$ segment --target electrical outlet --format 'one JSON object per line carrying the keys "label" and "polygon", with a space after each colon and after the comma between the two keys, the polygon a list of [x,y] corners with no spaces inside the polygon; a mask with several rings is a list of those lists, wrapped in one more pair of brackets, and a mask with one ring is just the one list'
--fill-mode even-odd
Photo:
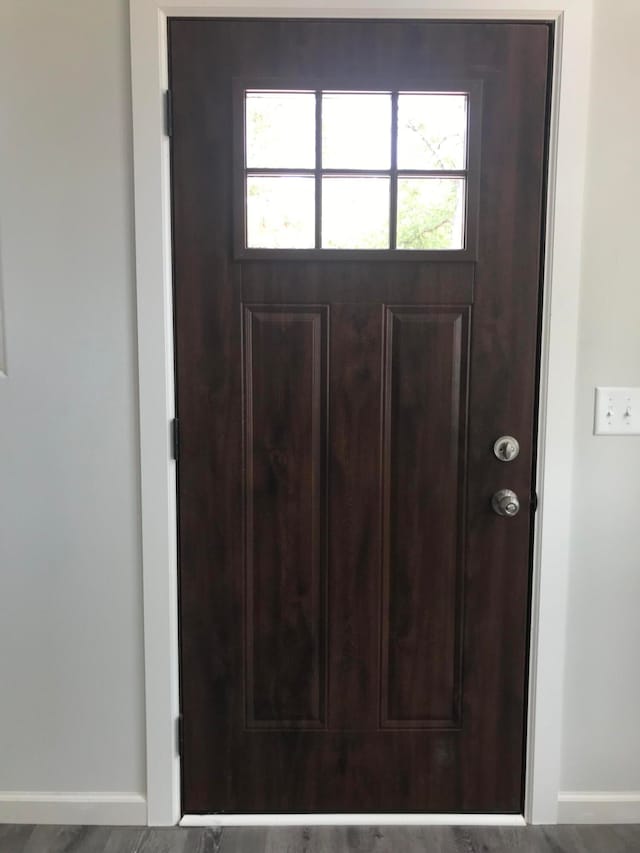
{"label": "electrical outlet", "polygon": [[640,388],[624,387],[596,387],[595,401],[594,435],[640,435]]}

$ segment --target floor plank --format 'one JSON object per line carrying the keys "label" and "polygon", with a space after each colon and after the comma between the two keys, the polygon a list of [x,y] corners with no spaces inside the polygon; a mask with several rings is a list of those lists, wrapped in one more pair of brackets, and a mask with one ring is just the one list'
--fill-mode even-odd
{"label": "floor plank", "polygon": [[141,828],[102,827],[86,826],[36,826],[33,830],[21,853],[137,853],[146,830]]}
{"label": "floor plank", "polygon": [[550,849],[555,852],[567,850],[571,853],[640,853],[640,825],[579,825],[577,826],[566,826],[546,827],[544,831],[551,845]]}
{"label": "floor plank", "polygon": [[32,826],[24,824],[22,825],[0,825],[0,853],[23,853],[25,845],[33,830]]}
{"label": "floor plank", "polygon": [[428,849],[430,853],[458,853],[450,828],[443,827],[431,827],[425,836],[424,828],[408,827],[291,827],[262,829],[258,828],[224,829],[220,853],[298,853],[333,853],[337,851],[356,851],[360,853],[420,853]]}
{"label": "floor plank", "polygon": [[91,827],[79,826],[35,826],[24,848],[24,853],[69,853],[69,851],[90,851]]}
{"label": "floor plank", "polygon": [[[488,853],[513,853],[571,853],[560,847],[556,848],[549,845],[548,840],[540,827],[517,828],[513,827],[484,827],[480,828],[456,828],[454,832],[458,841],[458,846],[455,850]],[[462,845],[465,838],[467,846]]]}
{"label": "floor plank", "polygon": [[640,826],[595,826],[559,827],[405,827],[324,827],[256,828],[229,828],[224,830],[219,853],[640,853]]}
{"label": "floor plank", "polygon": [[191,829],[170,828],[166,829],[153,828],[148,830],[137,853],[219,853],[222,830],[213,828]]}

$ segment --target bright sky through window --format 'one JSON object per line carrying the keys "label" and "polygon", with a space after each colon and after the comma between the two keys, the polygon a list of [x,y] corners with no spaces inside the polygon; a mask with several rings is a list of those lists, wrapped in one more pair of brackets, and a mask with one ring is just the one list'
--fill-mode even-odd
{"label": "bright sky through window", "polygon": [[[310,91],[249,90],[245,94],[245,226],[247,248],[287,249],[458,250],[464,249],[467,151],[468,96],[460,93]],[[318,97],[320,127],[318,132]]]}

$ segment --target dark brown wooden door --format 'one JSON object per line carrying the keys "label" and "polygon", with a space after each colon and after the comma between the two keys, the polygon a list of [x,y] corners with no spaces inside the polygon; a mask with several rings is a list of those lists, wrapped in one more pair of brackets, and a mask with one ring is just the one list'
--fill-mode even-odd
{"label": "dark brown wooden door", "polygon": [[[390,21],[184,20],[170,22],[170,73],[173,107],[172,155],[177,403],[179,422],[179,548],[183,807],[186,812],[521,812],[523,792],[532,500],[544,183],[551,28],[544,24]],[[244,156],[248,92],[307,92],[317,107],[302,99],[295,127],[325,118],[323,92],[378,92],[390,98],[391,153],[384,169],[365,171],[378,137],[362,148],[362,162],[330,174],[317,153],[329,131],[315,123],[317,160],[303,165],[303,142],[288,145],[291,162],[250,170],[253,154]],[[406,169],[398,116],[414,93],[463,93],[467,111],[465,159]],[[320,217],[344,216],[338,180],[378,180],[354,228],[375,215],[379,190],[390,204],[385,226],[350,250]],[[467,200],[445,227],[425,225],[413,244],[402,205],[431,205],[433,184],[418,183],[443,176],[456,183],[439,185]],[[518,493],[522,509],[511,519],[492,512],[491,496],[505,486]],[[296,205],[276,202],[257,180],[295,178]],[[521,454],[508,464],[493,455],[494,440],[505,433],[518,438]],[[284,247],[260,230],[271,216],[288,232]],[[361,131],[355,122],[346,149]],[[342,109],[344,127],[354,117]]]}

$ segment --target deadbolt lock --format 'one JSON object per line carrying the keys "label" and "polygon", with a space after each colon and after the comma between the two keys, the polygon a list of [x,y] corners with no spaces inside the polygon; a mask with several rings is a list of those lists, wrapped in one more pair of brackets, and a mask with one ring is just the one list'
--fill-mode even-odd
{"label": "deadbolt lock", "polygon": [[505,462],[510,462],[514,460],[518,457],[520,450],[519,442],[513,436],[505,435],[497,439],[493,448],[494,454],[498,460]]}

